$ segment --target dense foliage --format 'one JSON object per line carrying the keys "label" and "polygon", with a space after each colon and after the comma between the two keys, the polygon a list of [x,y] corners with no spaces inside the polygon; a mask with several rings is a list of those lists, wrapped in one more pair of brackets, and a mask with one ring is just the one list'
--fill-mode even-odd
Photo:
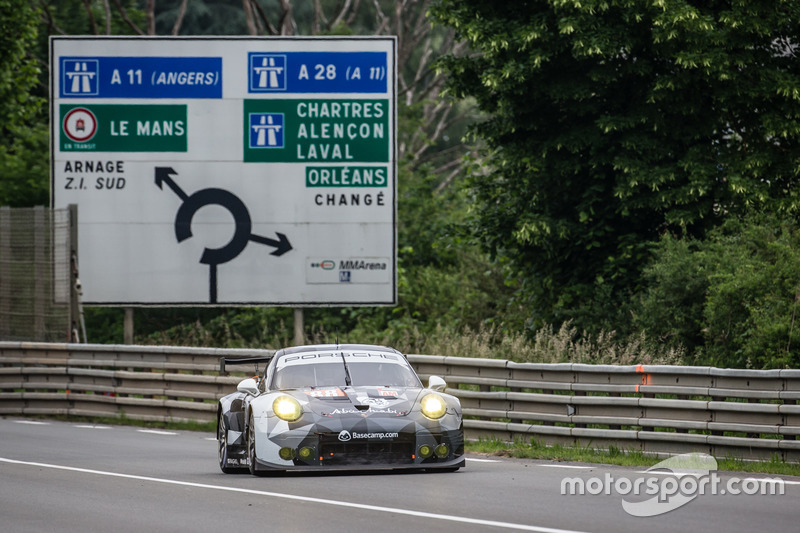
{"label": "dense foliage", "polygon": [[439,63],[448,76],[450,94],[459,97],[474,97],[489,118],[472,130],[490,149],[470,181],[476,204],[473,230],[491,256],[505,258],[530,310],[533,326],[570,319],[588,329],[625,328],[629,321],[627,302],[641,286],[641,272],[651,257],[650,248],[664,231],[701,238],[730,215],[764,209],[795,214],[800,206],[797,187],[800,170],[800,67],[796,54],[800,36],[800,1],[748,0],[698,2],[683,0],[645,1],[641,0],[516,2],[501,9],[489,0],[440,0],[432,11],[438,22],[454,28],[476,53],[466,57],[449,56]]}
{"label": "dense foliage", "polygon": [[[221,35],[394,34],[400,42],[398,226],[399,306],[305,309],[306,338],[315,342],[376,342],[394,345],[407,352],[506,358],[520,361],[625,363],[652,362],[762,368],[800,367],[797,307],[800,302],[800,234],[797,229],[800,162],[800,0],[546,0],[498,4],[485,0],[459,0],[272,2],[265,0],[0,0],[0,118],[0,205],[25,206],[48,204],[48,35]],[[293,343],[292,308],[219,308],[136,309],[136,342],[231,347],[278,347]],[[86,309],[89,342],[122,342],[122,309]],[[465,128],[475,103],[482,113],[465,141]],[[473,165],[465,181],[463,161]],[[437,56],[439,71],[429,68]]]}
{"label": "dense foliage", "polygon": [[639,326],[668,345],[688,347],[692,364],[758,368],[779,368],[800,366],[800,248],[800,232],[795,221],[779,220],[763,217],[742,221],[732,218],[715,230],[704,240],[685,239],[681,240],[666,235],[659,244],[654,262],[645,269],[650,288],[642,294],[636,321]]}

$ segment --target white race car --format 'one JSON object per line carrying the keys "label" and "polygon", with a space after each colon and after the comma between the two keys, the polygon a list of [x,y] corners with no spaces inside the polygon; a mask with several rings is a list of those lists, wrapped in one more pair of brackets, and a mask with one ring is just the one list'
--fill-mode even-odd
{"label": "white race car", "polygon": [[272,358],[223,358],[221,367],[234,363],[265,364],[258,377],[245,379],[238,386],[238,391],[221,398],[219,403],[217,429],[220,468],[227,474],[248,469],[254,476],[277,471],[300,471],[336,469],[419,469],[454,471],[464,466],[464,441],[461,406],[457,398],[444,392],[446,385],[443,379],[432,375],[426,389],[403,354],[391,348],[371,345],[336,344],[292,347],[279,350]]}

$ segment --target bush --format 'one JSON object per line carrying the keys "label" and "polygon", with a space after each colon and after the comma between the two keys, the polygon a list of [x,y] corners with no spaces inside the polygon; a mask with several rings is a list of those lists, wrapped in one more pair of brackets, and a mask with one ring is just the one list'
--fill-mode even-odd
{"label": "bush", "polygon": [[687,363],[740,368],[772,368],[797,367],[800,362],[800,334],[796,318],[800,289],[800,234],[792,221],[762,217],[743,220],[732,219],[716,230],[704,241],[682,241],[666,235],[657,247],[656,258],[646,271],[649,287],[641,296],[634,321],[651,336],[673,346],[685,345],[690,353]]}

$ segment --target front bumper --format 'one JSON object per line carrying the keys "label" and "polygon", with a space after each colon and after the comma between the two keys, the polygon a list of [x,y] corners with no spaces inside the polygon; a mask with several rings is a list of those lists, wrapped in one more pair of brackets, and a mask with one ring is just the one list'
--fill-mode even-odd
{"label": "front bumper", "polygon": [[455,417],[445,416],[454,420],[431,421],[427,419],[415,420],[408,417],[380,418],[341,418],[326,420],[310,425],[300,423],[288,424],[271,417],[256,422],[256,453],[255,470],[260,471],[290,470],[295,471],[318,470],[450,469],[464,466],[464,445],[463,430],[459,419],[457,427],[448,426],[447,422],[456,423]]}

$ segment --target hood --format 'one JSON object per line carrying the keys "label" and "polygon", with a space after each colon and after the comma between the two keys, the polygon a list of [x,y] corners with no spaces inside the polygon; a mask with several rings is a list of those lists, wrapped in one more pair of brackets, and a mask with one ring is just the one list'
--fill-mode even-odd
{"label": "hood", "polygon": [[306,408],[319,416],[366,415],[405,416],[411,411],[423,389],[413,388],[364,386],[351,387],[343,387],[307,388],[291,391],[293,396],[302,402],[307,402]]}

